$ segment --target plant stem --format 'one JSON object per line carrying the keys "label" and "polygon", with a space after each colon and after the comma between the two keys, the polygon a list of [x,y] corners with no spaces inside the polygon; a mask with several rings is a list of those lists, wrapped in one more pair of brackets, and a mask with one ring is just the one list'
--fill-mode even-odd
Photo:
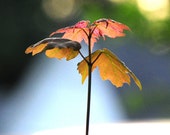
{"label": "plant stem", "polygon": [[87,102],[87,106],[86,121],[86,135],[90,134],[89,133],[89,129],[90,117],[90,110],[91,96],[91,89],[92,75],[91,70],[92,72],[92,67],[93,63],[92,65],[91,52],[91,33],[88,37],[88,44],[89,42],[88,50],[89,56],[89,60],[87,64],[88,64],[88,89]]}
{"label": "plant stem", "polygon": [[90,110],[91,96],[91,80],[92,76],[91,71],[92,66],[90,65],[88,65],[88,70],[89,68],[88,72],[89,76],[88,74],[88,90],[87,103],[87,110],[86,123],[86,135],[88,135],[89,131],[90,116]]}

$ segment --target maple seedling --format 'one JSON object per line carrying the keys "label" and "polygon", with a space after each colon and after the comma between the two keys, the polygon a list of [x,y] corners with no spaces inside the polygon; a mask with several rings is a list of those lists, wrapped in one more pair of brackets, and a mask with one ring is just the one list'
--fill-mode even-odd
{"label": "maple seedling", "polygon": [[[88,75],[88,89],[87,102],[86,131],[86,135],[88,135],[89,131],[90,109],[91,91],[92,75],[92,71],[97,67],[98,67],[100,75],[103,80],[108,80],[117,87],[122,87],[124,83],[130,84],[132,78],[141,91],[142,86],[139,80],[131,70],[127,67],[125,65],[117,56],[107,49],[105,48],[93,52],[93,48],[95,43],[102,36],[104,40],[106,36],[112,38],[121,37],[125,36],[124,30],[131,30],[128,26],[110,19],[101,18],[101,19],[97,20],[90,24],[90,21],[86,20],[81,21],[72,26],[67,27],[59,29],[51,34],[49,38],[46,38],[40,41],[35,44],[28,47],[25,52],[26,54],[31,53],[34,55],[45,51],[46,56],[50,58],[55,58],[59,59],[66,58],[66,60],[70,60],[75,58],[79,53],[83,59],[78,65],[78,70],[82,77],[82,84]],[[88,47],[88,55],[86,58],[81,52],[81,47],[80,43],[84,40]],[[64,33],[62,37],[55,37],[59,33]]]}

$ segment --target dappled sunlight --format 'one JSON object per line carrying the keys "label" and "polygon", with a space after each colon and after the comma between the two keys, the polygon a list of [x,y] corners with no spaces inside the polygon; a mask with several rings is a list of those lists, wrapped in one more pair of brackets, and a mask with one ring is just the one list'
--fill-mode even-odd
{"label": "dappled sunlight", "polygon": [[169,1],[170,0],[107,0],[110,2],[114,4],[116,3],[117,4],[124,4],[122,3],[130,4],[134,5],[138,7],[140,12],[148,19],[151,20],[163,20],[168,18],[169,16],[169,11],[170,13],[169,6],[170,8]]}
{"label": "dappled sunlight", "polygon": [[161,20],[166,19],[169,15],[169,1],[167,0],[137,0],[137,4],[139,8],[139,9],[144,16],[151,20]]}

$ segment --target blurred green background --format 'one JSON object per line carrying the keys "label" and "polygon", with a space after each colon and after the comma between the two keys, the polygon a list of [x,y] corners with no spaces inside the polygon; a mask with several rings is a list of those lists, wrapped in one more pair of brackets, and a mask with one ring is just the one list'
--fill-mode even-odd
{"label": "blurred green background", "polygon": [[83,0],[7,0],[1,0],[0,9],[0,35],[1,39],[0,60],[0,95],[4,98],[8,98],[11,94],[16,92],[13,88],[21,81],[20,79],[33,59],[38,57],[32,57],[24,54],[25,49],[30,45],[44,38],[49,36],[49,34],[59,28],[75,24],[76,22],[84,19],[92,22],[100,18],[110,18],[125,24],[131,28],[132,32],[127,32],[127,36],[122,38],[112,39],[106,38],[106,41],[99,40],[97,47],[106,47],[110,49],[119,56],[136,75],[140,79],[143,86],[143,91],[139,91],[133,82],[130,87],[125,85],[114,92],[118,93],[118,94],[122,104],[127,112],[129,119],[157,118],[161,118],[165,119],[170,118],[170,13],[170,0]]}

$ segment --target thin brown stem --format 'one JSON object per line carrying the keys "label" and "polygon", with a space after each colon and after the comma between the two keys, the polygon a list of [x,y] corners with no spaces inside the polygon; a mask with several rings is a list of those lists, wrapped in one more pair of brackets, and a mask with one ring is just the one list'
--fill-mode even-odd
{"label": "thin brown stem", "polygon": [[86,121],[86,135],[90,134],[89,133],[89,129],[90,117],[90,110],[91,96],[91,90],[92,76],[91,72],[92,70],[92,66],[91,51],[91,34],[89,34],[88,39],[88,46],[89,44],[88,49],[89,54],[88,69],[88,89],[87,102],[87,106]]}
{"label": "thin brown stem", "polygon": [[92,76],[91,71],[92,66],[91,65],[87,65],[89,66],[88,70],[89,68],[88,73],[89,71],[88,80],[88,90],[87,103],[87,109],[86,122],[86,135],[90,134],[89,133],[89,129],[90,117],[90,110],[91,96],[91,80]]}

